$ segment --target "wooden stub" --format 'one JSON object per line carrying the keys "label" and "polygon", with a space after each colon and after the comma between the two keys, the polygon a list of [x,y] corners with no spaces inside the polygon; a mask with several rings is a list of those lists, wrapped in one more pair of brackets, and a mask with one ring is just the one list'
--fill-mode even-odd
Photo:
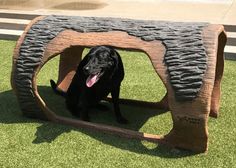
{"label": "wooden stub", "polygon": [[[61,53],[60,57],[59,70],[58,81],[57,85],[60,90],[67,91],[68,87],[71,82],[76,70],[78,65],[81,60],[83,49],[82,47],[75,46],[66,49]],[[69,65],[71,66],[68,66]]]}
{"label": "wooden stub", "polygon": [[[30,49],[24,42],[33,38],[26,38],[39,29],[33,25],[38,21],[44,20],[44,16],[36,19],[29,24],[24,33],[17,43],[13,58],[12,79],[12,86],[16,93],[19,102],[23,112],[26,116],[47,119],[54,122],[71,125],[77,127],[82,127],[94,130],[115,134],[129,138],[133,138],[166,144],[170,146],[192,150],[198,152],[205,152],[208,148],[208,116],[218,117],[219,112],[220,90],[220,85],[223,72],[224,61],[223,52],[226,41],[226,37],[224,29],[221,25],[201,25],[192,44],[185,39],[178,41],[184,46],[184,50],[179,49],[184,52],[184,56],[188,61],[183,64],[197,64],[199,61],[189,62],[187,53],[192,54],[190,58],[200,59],[199,71],[195,72],[193,77],[185,76],[184,86],[180,85],[182,80],[176,82],[176,78],[177,72],[171,70],[176,69],[175,65],[175,61],[179,61],[174,52],[181,53],[172,46],[179,46],[175,43],[178,38],[178,33],[185,33],[183,25],[180,30],[179,25],[169,31],[177,31],[177,34],[171,32],[170,36],[160,36],[160,29],[146,22],[137,21],[137,28],[138,34],[134,28],[136,22],[131,24],[129,19],[124,21],[120,20],[117,23],[114,18],[111,23],[112,28],[108,29],[106,23],[97,24],[103,26],[102,30],[89,29],[89,31],[82,32],[83,27],[67,25],[56,34],[54,32],[47,37],[47,31],[39,31],[39,39],[46,39],[47,42],[38,44],[44,48],[31,47]],[[36,77],[43,66],[50,59],[60,54],[59,74],[57,83],[59,89],[66,91],[72,79],[78,64],[81,60],[83,49],[86,47],[98,46],[96,45],[109,45],[119,49],[144,52],[149,57],[153,67],[166,88],[167,92],[163,99],[159,102],[149,102],[121,99],[122,103],[137,105],[141,104],[149,107],[169,109],[171,112],[173,123],[173,129],[166,135],[154,135],[93,123],[62,117],[57,115],[51,110],[40,96],[37,89]],[[40,59],[27,54],[32,50],[36,50],[35,56],[39,55]],[[123,28],[119,27],[120,23],[129,25],[127,31]],[[157,31],[156,36],[146,35],[149,31],[154,32]],[[197,86],[192,89],[192,84],[187,84],[189,79]],[[186,37],[188,39],[191,29],[186,25],[188,29]],[[68,18],[61,17],[59,21],[64,21]],[[32,66],[28,63],[32,60],[35,61]],[[191,67],[183,67],[191,72]],[[18,80],[26,78],[25,83]],[[26,66],[22,65],[22,61],[26,61]],[[188,51],[190,45],[194,50]],[[143,22],[148,25],[142,27]],[[185,97],[181,97],[181,93],[185,94]],[[191,87],[184,90],[185,86]],[[195,40],[201,37],[199,42]],[[28,73],[21,73],[25,70]],[[199,48],[199,53],[195,53]],[[22,85],[27,87],[22,89]],[[88,26],[93,28],[92,24]],[[202,31],[199,30],[202,26]],[[181,38],[185,37],[182,34]],[[167,48],[171,46],[174,48]],[[118,28],[114,27],[118,25]]]}

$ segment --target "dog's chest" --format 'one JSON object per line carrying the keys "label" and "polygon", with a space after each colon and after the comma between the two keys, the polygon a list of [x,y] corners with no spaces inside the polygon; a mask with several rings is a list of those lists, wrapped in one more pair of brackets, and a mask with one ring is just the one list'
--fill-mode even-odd
{"label": "dog's chest", "polygon": [[91,89],[91,96],[98,101],[99,101],[105,98],[111,91],[111,85],[107,84],[98,84],[100,85],[96,85],[92,88]]}
{"label": "dog's chest", "polygon": [[109,85],[98,85],[94,87],[93,92],[94,96],[98,98],[102,99],[108,95],[111,91],[111,86]]}

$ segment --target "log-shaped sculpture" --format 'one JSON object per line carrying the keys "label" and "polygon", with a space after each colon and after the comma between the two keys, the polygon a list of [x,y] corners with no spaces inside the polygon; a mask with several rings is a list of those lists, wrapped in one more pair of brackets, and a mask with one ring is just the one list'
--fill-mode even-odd
{"label": "log-shaped sculpture", "polygon": [[[198,152],[203,152],[208,150],[208,129],[207,124],[209,115],[216,117],[218,116],[220,96],[220,86],[223,73],[224,61],[223,52],[226,41],[226,36],[223,26],[204,23],[187,23],[165,22],[110,18],[82,17],[56,16],[43,16],[34,19],[27,27],[18,41],[14,52],[13,61],[12,77],[11,82],[18,99],[22,111],[25,116],[43,119],[47,119],[55,122],[107,132],[127,137],[147,140],[166,144],[172,146],[192,150]],[[145,53],[149,57],[154,69],[161,79],[168,92],[160,102],[150,103],[145,103],[151,106],[166,108],[171,111],[173,123],[173,129],[166,135],[153,135],[119,128],[62,117],[55,114],[46,104],[40,96],[37,89],[37,83],[36,78],[39,71],[48,60],[60,54],[60,63],[59,67],[58,88],[66,91],[75,72],[77,66],[81,59],[82,52],[85,47],[97,46],[98,45],[109,45],[119,49],[140,51]],[[134,100],[121,100],[130,103],[138,103]]]}

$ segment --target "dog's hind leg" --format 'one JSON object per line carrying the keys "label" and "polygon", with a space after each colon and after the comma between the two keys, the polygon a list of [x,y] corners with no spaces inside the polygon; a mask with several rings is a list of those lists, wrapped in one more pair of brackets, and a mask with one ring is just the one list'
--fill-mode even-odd
{"label": "dog's hind leg", "polygon": [[123,117],[120,111],[119,102],[119,96],[120,90],[120,86],[117,86],[113,88],[111,92],[113,104],[114,105],[114,109],[116,117],[117,122],[120,123],[124,124],[128,123],[128,120]]}

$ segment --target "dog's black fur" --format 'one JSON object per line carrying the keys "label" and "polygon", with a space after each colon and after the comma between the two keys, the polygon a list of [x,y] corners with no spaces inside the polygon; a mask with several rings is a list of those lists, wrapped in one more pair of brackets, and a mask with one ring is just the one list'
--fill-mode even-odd
{"label": "dog's black fur", "polygon": [[74,116],[79,117],[83,120],[89,121],[89,117],[88,112],[89,108],[96,105],[110,93],[111,93],[117,122],[122,123],[127,123],[127,120],[121,115],[119,105],[119,98],[120,86],[122,81],[124,77],[124,70],[122,61],[119,54],[112,47],[108,46],[97,46],[93,47],[80,63],[69,87],[66,93],[57,89],[56,83],[52,80],[50,80],[51,86],[54,91],[58,94],[64,96],[66,99],[66,105],[68,109]]}

